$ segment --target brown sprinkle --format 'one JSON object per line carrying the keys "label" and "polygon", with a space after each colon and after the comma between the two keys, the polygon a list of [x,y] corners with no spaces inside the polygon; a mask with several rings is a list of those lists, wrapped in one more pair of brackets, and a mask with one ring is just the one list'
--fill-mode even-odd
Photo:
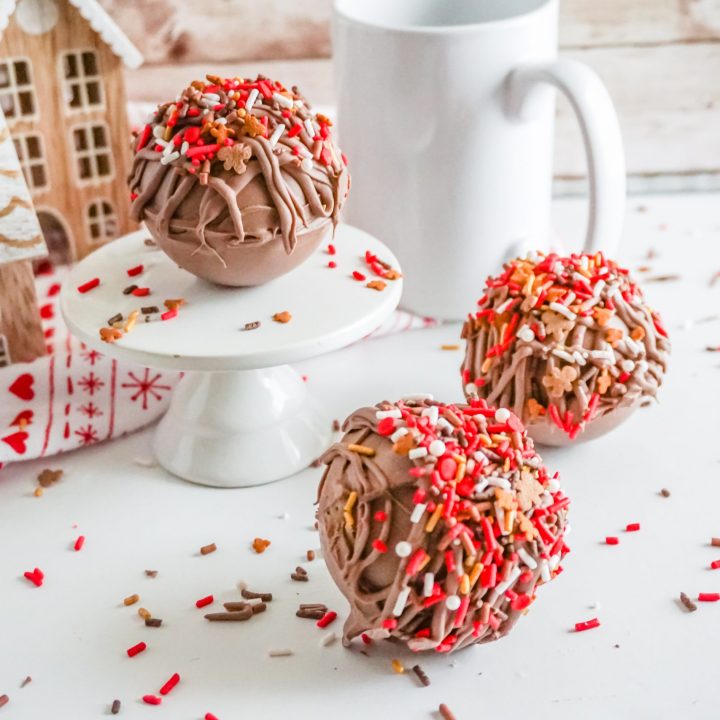
{"label": "brown sprinkle", "polygon": [[256,553],[261,554],[271,545],[271,541],[261,538],[255,538],[252,543],[252,548]]}
{"label": "brown sprinkle", "polygon": [[306,555],[307,561],[312,562],[315,558],[315,554],[314,550],[310,549],[308,549]]}
{"label": "brown sprinkle", "polygon": [[32,682],[32,677],[28,675],[25,678],[22,682],[20,686],[22,688],[26,687],[28,684]]}
{"label": "brown sprinkle", "polygon": [[145,608],[141,607],[137,611],[139,616],[145,620],[146,620],[152,617],[151,613]]}
{"label": "brown sprinkle", "polygon": [[689,612],[693,612],[697,610],[697,606],[691,599],[688,595],[681,591],[680,596],[680,600],[683,605]]}
{"label": "brown sprinkle", "polygon": [[415,665],[411,668],[420,681],[422,685],[426,687],[431,684],[429,678],[420,665]]}
{"label": "brown sprinkle", "polygon": [[119,699],[115,699],[112,703],[111,708],[111,714],[115,715],[118,714],[121,708],[121,702]]}
{"label": "brown sprinkle", "polygon": [[155,241],[151,238],[145,238],[144,241],[144,245],[150,247],[156,247],[156,245]]}
{"label": "brown sprinkle", "polygon": [[158,572],[157,570],[145,570],[145,575],[148,577],[154,578],[157,576]]}
{"label": "brown sprinkle", "polygon": [[287,311],[284,311],[273,314],[272,318],[275,322],[282,323],[288,323],[292,318],[291,313]]}
{"label": "brown sprinkle", "polygon": [[295,581],[306,582],[309,580],[307,573],[301,573],[295,572],[290,575],[291,579]]}
{"label": "brown sprinkle", "polygon": [[145,315],[147,315],[157,313],[160,311],[158,306],[144,306],[146,307],[141,307],[141,313]]}
{"label": "brown sprinkle", "polygon": [[335,419],[334,419],[332,424],[332,428],[333,432],[339,432],[341,429],[341,424],[339,420]]}
{"label": "brown sprinkle", "polygon": [[6,705],[9,701],[9,696],[6,694],[2,694],[4,695],[0,695],[0,708]]}
{"label": "brown sprinkle", "polygon": [[233,601],[224,603],[223,606],[228,612],[235,612],[243,610],[249,606],[249,603],[242,601]]}
{"label": "brown sprinkle", "polygon": [[220,612],[207,614],[203,617],[212,622],[240,622],[248,620],[253,616],[253,610],[249,607],[247,607],[241,611],[229,612]]}
{"label": "brown sprinkle", "polygon": [[711,546],[716,547],[720,547],[720,537],[712,537],[711,540]]}
{"label": "brown sprinkle", "polygon": [[264,602],[271,602],[273,599],[272,593],[259,592],[255,592],[244,588],[241,592],[242,597],[246,599],[258,599]]}
{"label": "brown sprinkle", "polygon": [[661,275],[646,277],[644,281],[645,283],[658,282],[667,282],[680,280],[681,276],[677,274],[668,274],[664,275]]}
{"label": "brown sprinkle", "polygon": [[60,479],[63,474],[63,470],[57,470],[43,469],[37,477],[38,484],[44,488],[49,487]]}
{"label": "brown sprinkle", "polygon": [[128,286],[122,290],[124,295],[130,295],[138,286],[135,284]]}
{"label": "brown sprinkle", "polygon": [[108,319],[107,324],[112,326],[116,323],[122,322],[124,318],[122,314],[121,313],[117,313],[117,314]]}
{"label": "brown sprinkle", "polygon": [[249,606],[253,614],[253,615],[261,613],[266,611],[267,607],[266,603],[260,602],[258,603],[250,604]]}
{"label": "brown sprinkle", "polygon": [[145,625],[148,627],[154,627],[152,628],[160,627],[162,624],[162,619],[158,618],[151,618],[153,617],[145,619]]}
{"label": "brown sprinkle", "polygon": [[319,620],[326,614],[326,610],[321,608],[313,609],[309,608],[305,609],[301,608],[296,611],[296,616],[300,618],[307,619]]}
{"label": "brown sprinkle", "polygon": [[375,449],[370,447],[357,444],[350,444],[346,447],[349,451],[357,453],[357,454],[369,457],[374,457],[376,453]]}
{"label": "brown sprinkle", "polygon": [[211,543],[200,548],[200,553],[201,555],[205,555],[213,553],[217,550],[217,547],[215,543]]}
{"label": "brown sprinkle", "polygon": [[438,710],[443,720],[456,720],[455,716],[445,703],[441,703]]}
{"label": "brown sprinkle", "polygon": [[372,289],[379,292],[383,291],[387,287],[386,283],[380,280],[374,280],[367,283],[366,286],[367,288]]}
{"label": "brown sprinkle", "polygon": [[663,488],[660,492],[660,495],[665,498],[670,497],[671,493],[667,488]]}
{"label": "brown sprinkle", "polygon": [[138,594],[134,594],[132,595],[127,597],[123,600],[123,604],[126,606],[130,606],[138,602],[140,598]]}
{"label": "brown sprinkle", "polygon": [[250,331],[258,328],[262,325],[260,321],[253,321],[251,322],[245,323],[245,325],[240,329],[243,331]]}

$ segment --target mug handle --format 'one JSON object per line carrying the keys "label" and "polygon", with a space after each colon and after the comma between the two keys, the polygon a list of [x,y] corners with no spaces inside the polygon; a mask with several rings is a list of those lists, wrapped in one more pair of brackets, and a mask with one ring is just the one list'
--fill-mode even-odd
{"label": "mug handle", "polygon": [[600,250],[612,257],[616,254],[621,236],[626,197],[626,183],[624,153],[618,119],[611,99],[602,81],[591,69],[579,62],[567,59],[559,59],[548,63],[530,64],[519,67],[509,75],[507,83],[509,114],[521,120],[530,120],[533,115],[533,98],[542,84],[549,84],[562,91],[569,101],[580,125],[586,153],[590,188],[588,223],[584,250],[591,253]]}

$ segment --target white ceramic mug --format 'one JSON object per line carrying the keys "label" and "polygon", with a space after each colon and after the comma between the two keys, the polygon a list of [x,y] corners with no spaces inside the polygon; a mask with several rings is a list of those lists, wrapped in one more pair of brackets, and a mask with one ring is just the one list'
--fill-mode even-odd
{"label": "white ceramic mug", "polygon": [[616,114],[603,84],[589,68],[575,61],[557,58],[557,0],[334,0],[334,50],[338,96],[338,129],[341,146],[349,157],[352,186],[345,219],[383,240],[396,254],[406,275],[402,306],[421,314],[447,319],[462,319],[472,310],[488,274],[499,272],[502,262],[531,248],[545,249],[549,247],[555,88],[567,95],[580,123],[586,151],[590,184],[590,207],[585,248],[615,254],[620,237],[625,199],[624,155]]}

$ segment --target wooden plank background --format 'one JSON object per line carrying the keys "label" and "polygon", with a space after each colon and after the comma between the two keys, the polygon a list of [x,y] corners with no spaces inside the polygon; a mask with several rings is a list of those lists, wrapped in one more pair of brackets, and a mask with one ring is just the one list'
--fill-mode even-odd
{"label": "wooden plank background", "polygon": [[[616,104],[621,119],[631,190],[720,189],[720,0],[561,0],[560,41],[564,54],[589,64],[604,80]],[[315,104],[333,104],[329,25],[332,0],[207,0],[193,5],[185,0],[101,0],[105,6],[146,56],[146,65],[130,75],[129,98],[155,101],[174,95],[184,83],[206,71],[249,74],[258,69],[300,86]],[[558,104],[556,174],[559,188],[570,193],[583,188],[585,169],[579,132],[566,101]]]}

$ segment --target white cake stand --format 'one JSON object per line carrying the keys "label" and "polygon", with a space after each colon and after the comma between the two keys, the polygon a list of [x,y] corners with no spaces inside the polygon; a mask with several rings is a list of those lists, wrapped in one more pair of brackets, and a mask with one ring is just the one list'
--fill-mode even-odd
{"label": "white cake stand", "polygon": [[[158,461],[173,474],[196,483],[226,487],[252,486],[272,482],[300,471],[328,447],[331,437],[331,421],[309,394],[303,380],[287,363],[312,357],[347,346],[376,329],[397,307],[402,291],[402,280],[388,281],[384,292],[365,287],[374,278],[363,261],[366,249],[397,269],[398,261],[380,241],[354,227],[340,225],[333,241],[338,253],[331,257],[324,246],[294,271],[270,283],[254,288],[228,288],[209,284],[180,269],[164,253],[143,243],[149,233],[141,231],[124,236],[94,252],[73,268],[61,291],[60,307],[71,332],[88,345],[121,360],[161,369],[181,370],[186,372],[173,394],[169,409],[157,428],[154,445]],[[132,309],[157,304],[164,312],[163,301],[182,297],[187,302],[175,319],[141,323],[112,345],[99,340],[99,331],[118,311],[126,317]],[[121,291],[132,284],[152,289],[148,297],[134,297]],[[102,283],[83,295],[76,288],[97,276]],[[293,319],[285,325],[274,321],[273,314],[288,310]],[[143,274],[129,278],[127,269],[143,264]],[[368,276],[364,283],[351,277],[354,269]],[[258,329],[243,331],[245,323],[261,321]],[[328,260],[336,261],[337,268],[328,268]]]}

